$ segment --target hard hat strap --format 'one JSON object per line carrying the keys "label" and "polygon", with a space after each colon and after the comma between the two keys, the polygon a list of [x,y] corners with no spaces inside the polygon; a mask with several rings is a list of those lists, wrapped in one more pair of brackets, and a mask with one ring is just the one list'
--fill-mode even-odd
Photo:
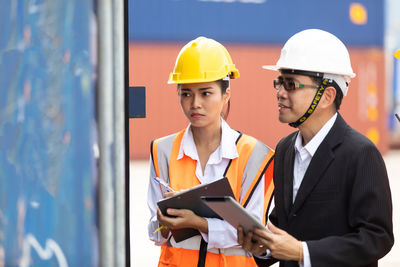
{"label": "hard hat strap", "polygon": [[326,88],[330,86],[334,86],[335,81],[326,78],[324,79],[323,79],[317,91],[311,104],[305,114],[296,121],[288,124],[291,125],[289,126],[296,128],[304,122],[315,110]]}

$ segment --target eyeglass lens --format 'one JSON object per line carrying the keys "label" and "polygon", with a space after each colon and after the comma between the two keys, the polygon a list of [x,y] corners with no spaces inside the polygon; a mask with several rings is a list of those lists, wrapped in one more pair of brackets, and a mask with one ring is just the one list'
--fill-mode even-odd
{"label": "eyeglass lens", "polygon": [[278,78],[274,80],[274,87],[277,91],[278,90],[281,88],[282,84],[286,91],[290,91],[295,90],[295,84],[293,80],[287,79],[283,79],[282,77],[278,77]]}

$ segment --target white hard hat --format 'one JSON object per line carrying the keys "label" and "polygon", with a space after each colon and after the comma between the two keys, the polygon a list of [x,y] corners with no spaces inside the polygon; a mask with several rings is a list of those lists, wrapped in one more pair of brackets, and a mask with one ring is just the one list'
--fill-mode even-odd
{"label": "white hard hat", "polygon": [[309,29],[300,32],[292,36],[285,44],[281,51],[281,55],[276,65],[270,66],[263,66],[264,69],[276,70],[278,71],[284,69],[306,71],[315,72],[324,74],[324,78],[337,78],[333,79],[338,83],[345,96],[347,93],[347,83],[356,76],[352,69],[348,51],[344,44],[334,35],[325,31],[317,29]]}

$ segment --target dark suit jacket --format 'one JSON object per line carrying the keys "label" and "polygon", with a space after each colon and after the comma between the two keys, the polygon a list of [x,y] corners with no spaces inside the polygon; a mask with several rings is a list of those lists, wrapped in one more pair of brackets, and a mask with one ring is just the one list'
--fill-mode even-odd
{"label": "dark suit jacket", "polygon": [[[372,142],[346,124],[339,114],[332,128],[315,153],[305,174],[294,203],[292,205],[293,172],[295,151],[294,146],[297,132],[291,134],[280,141],[276,148],[274,173],[275,195],[275,207],[270,216],[270,221],[299,240],[306,241],[310,255],[312,267],[335,266],[377,266],[377,260],[388,253],[394,242],[392,227],[392,209],[391,196],[385,164],[379,152]],[[280,266],[298,266],[297,262],[289,261],[281,261]],[[259,266],[268,266],[271,262],[255,258]]]}

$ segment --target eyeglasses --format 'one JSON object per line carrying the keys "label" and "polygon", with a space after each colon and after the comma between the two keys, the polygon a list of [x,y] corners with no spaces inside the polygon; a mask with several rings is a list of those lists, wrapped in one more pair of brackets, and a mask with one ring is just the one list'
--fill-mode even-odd
{"label": "eyeglasses", "polygon": [[294,79],[286,78],[285,79],[281,76],[278,77],[278,78],[273,81],[273,85],[276,90],[277,90],[281,89],[282,85],[286,91],[293,91],[298,88],[312,87],[317,88],[317,86],[298,83],[293,80]]}

